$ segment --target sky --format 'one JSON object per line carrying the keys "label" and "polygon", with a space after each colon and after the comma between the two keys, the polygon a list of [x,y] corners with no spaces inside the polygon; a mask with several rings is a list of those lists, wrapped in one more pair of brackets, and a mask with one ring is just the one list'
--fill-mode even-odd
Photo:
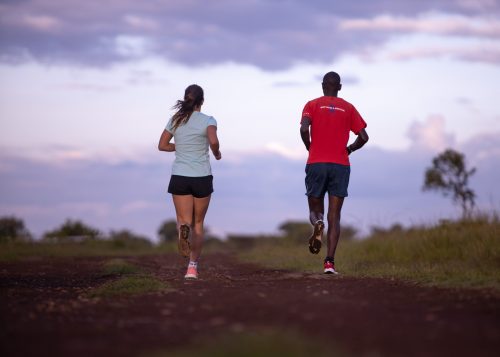
{"label": "sky", "polygon": [[0,214],[20,217],[36,237],[60,225],[67,218],[80,219],[104,232],[126,228],[155,240],[160,223],[176,215],[170,198],[166,192],[173,155],[157,151],[158,138],[188,84],[197,83],[205,89],[205,102],[202,111],[217,118],[223,160],[212,163],[216,188],[205,224],[219,236],[235,233],[273,233],[285,220],[305,220],[308,216],[304,187],[304,166],[307,155],[299,136],[299,117],[306,102],[321,95],[321,77],[331,69],[341,74],[343,86],[339,96],[354,104],[368,124],[369,144],[352,156],[351,184],[343,211],[343,221],[367,233],[372,226],[428,224],[460,214],[447,197],[421,191],[424,172],[435,155],[450,147],[465,153],[468,166],[478,168],[470,183],[476,192],[478,209],[499,211],[500,199],[498,190],[500,147],[500,110],[497,104],[500,91],[500,1],[488,0],[395,1],[381,0],[349,1],[251,0],[121,1],[24,0],[0,2]]}

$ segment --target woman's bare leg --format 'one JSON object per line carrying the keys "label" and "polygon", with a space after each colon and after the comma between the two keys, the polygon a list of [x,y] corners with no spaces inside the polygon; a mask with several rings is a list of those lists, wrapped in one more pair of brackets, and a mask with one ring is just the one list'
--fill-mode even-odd
{"label": "woman's bare leg", "polygon": [[186,224],[191,227],[193,220],[194,198],[192,195],[172,195],[177,217],[177,224],[178,228],[181,225]]}
{"label": "woman's bare leg", "polygon": [[211,196],[210,195],[206,197],[200,198],[193,197],[194,207],[192,215],[192,225],[193,229],[192,233],[191,246],[192,247],[191,251],[190,260],[194,262],[198,261],[201,254],[204,237],[204,228],[203,230],[205,216],[207,212],[209,205]]}

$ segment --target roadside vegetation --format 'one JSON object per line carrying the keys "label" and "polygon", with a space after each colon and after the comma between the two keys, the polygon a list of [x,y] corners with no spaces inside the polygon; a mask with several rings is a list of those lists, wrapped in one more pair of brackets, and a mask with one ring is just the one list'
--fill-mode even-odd
{"label": "roadside vegetation", "polygon": [[102,268],[102,275],[111,279],[103,284],[88,291],[86,295],[90,298],[103,298],[135,295],[161,291],[165,291],[168,287],[165,283],[159,280],[139,267],[122,258],[113,258],[104,262]]}
{"label": "roadside vegetation", "polygon": [[[500,218],[495,214],[486,214],[455,221],[443,221],[431,226],[405,228],[397,224],[387,229],[373,227],[371,234],[360,240],[354,227],[343,226],[336,257],[336,268],[343,276],[391,278],[439,286],[500,289]],[[12,261],[38,257],[63,257],[98,256],[115,257],[105,265],[103,274],[138,275],[142,272],[122,258],[129,256],[170,253],[177,253],[175,222],[169,221],[162,224],[158,231],[161,242],[156,244],[127,230],[112,232],[106,235],[78,221],[67,221],[60,227],[46,234],[41,240],[34,241],[21,220],[8,216],[1,222],[0,261]],[[321,253],[317,255],[310,254],[307,248],[307,240],[312,231],[308,222],[288,221],[279,226],[280,234],[271,236],[231,235],[224,241],[207,234],[203,253],[226,252],[234,254],[244,261],[259,264],[271,268],[321,274],[326,242]],[[135,284],[132,278],[129,285]],[[13,236],[19,233],[19,239]]]}
{"label": "roadside vegetation", "polygon": [[[374,229],[371,235],[363,240],[341,239],[336,253],[336,267],[343,275],[361,277],[379,277],[399,279],[433,285],[456,287],[486,287],[500,289],[500,219],[494,215],[456,221],[448,221],[427,227],[416,227],[405,229],[398,225],[386,230],[382,229]],[[321,253],[317,256],[311,255],[307,248],[307,238],[302,245],[292,244],[284,239],[280,244],[270,243],[257,245],[240,255],[242,259],[274,268],[311,272],[321,272],[323,257]]]}
{"label": "roadside vegetation", "polygon": [[103,298],[121,296],[126,296],[142,294],[161,291],[167,289],[167,285],[161,281],[151,276],[145,275],[134,275],[132,276],[123,276],[116,280],[104,283],[103,285],[93,289],[87,295],[92,298],[100,297]]}
{"label": "roadside vegetation", "polygon": [[130,263],[123,259],[115,258],[105,262],[102,271],[103,275],[107,276],[108,275],[118,275],[137,274],[143,271],[138,267]]}

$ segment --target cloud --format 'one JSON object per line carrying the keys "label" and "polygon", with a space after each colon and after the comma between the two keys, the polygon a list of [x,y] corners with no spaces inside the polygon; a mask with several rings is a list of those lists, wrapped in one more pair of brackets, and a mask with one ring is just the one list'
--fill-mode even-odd
{"label": "cloud", "polygon": [[296,147],[298,148],[291,149],[280,144],[281,143],[271,142],[266,145],[266,149],[271,153],[279,154],[280,155],[287,158],[294,159],[301,159],[306,160],[307,156],[306,152],[302,146]]}
{"label": "cloud", "polygon": [[428,117],[424,123],[418,122],[414,122],[410,127],[408,131],[408,136],[411,141],[411,148],[414,149],[435,152],[440,151],[448,147],[451,147],[455,145],[454,135],[445,132],[445,118],[439,115],[435,115]]}
{"label": "cloud", "polygon": [[471,62],[479,62],[495,64],[500,63],[500,48],[492,47],[494,48],[484,48],[484,45],[475,45],[466,47],[462,46],[450,47],[448,46],[418,47],[410,49],[393,51],[388,54],[388,58],[395,60],[408,60],[422,58],[437,58],[441,57],[458,59]]}
{"label": "cloud", "polygon": [[126,15],[123,17],[123,21],[128,25],[138,30],[154,31],[160,28],[160,24],[156,21],[153,19],[146,17],[134,15]]}
{"label": "cloud", "polygon": [[[127,0],[110,2],[65,0],[26,0],[17,2],[3,2],[0,6],[0,60],[9,63],[17,63],[28,60],[50,63],[92,66],[107,66],[120,62],[152,56],[187,65],[200,65],[234,62],[252,65],[269,70],[282,69],[302,62],[327,63],[346,53],[363,54],[367,47],[379,46],[397,33],[421,31],[449,35],[491,37],[498,38],[499,26],[496,14],[500,13],[500,5],[496,2],[482,1],[478,2],[446,0],[435,2],[406,0],[390,3],[390,8],[385,1],[339,1],[333,6],[331,1],[321,0],[312,2],[304,0],[291,0],[286,2],[258,0],[246,1],[222,0],[216,2],[163,0],[153,2]],[[452,15],[442,19],[423,16],[434,12]],[[469,58],[480,62],[481,57]]]}
{"label": "cloud", "polygon": [[[485,133],[477,135],[465,142],[462,146],[464,151],[470,153],[470,160],[473,164],[480,162],[486,166],[488,163],[496,162],[500,162],[500,147],[498,138],[499,138],[500,133],[496,132],[490,133]],[[490,166],[496,166],[495,164]]]}
{"label": "cloud", "polygon": [[498,4],[496,0],[458,0],[457,5],[465,9],[465,10],[469,10],[488,11],[489,9],[493,9],[498,8]]}
{"label": "cloud", "polygon": [[396,17],[388,15],[383,15],[370,19],[348,19],[340,21],[339,28],[343,30],[385,31],[392,32],[409,32],[428,33],[442,35],[451,35],[470,36],[500,38],[500,21],[496,18],[474,18],[463,16],[446,16],[434,17],[427,15],[416,18],[402,17]]}
{"label": "cloud", "polygon": [[22,18],[22,22],[26,27],[31,28],[36,31],[47,32],[57,31],[62,27],[62,23],[58,19],[51,16],[43,15],[32,15],[28,14]]}

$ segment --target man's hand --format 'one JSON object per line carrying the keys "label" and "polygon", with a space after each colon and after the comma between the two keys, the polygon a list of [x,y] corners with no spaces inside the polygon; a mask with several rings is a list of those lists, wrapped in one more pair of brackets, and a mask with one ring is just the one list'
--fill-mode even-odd
{"label": "man's hand", "polygon": [[346,152],[347,150],[348,155],[364,146],[369,139],[368,135],[365,129],[361,129],[355,141],[350,145],[346,147]]}

